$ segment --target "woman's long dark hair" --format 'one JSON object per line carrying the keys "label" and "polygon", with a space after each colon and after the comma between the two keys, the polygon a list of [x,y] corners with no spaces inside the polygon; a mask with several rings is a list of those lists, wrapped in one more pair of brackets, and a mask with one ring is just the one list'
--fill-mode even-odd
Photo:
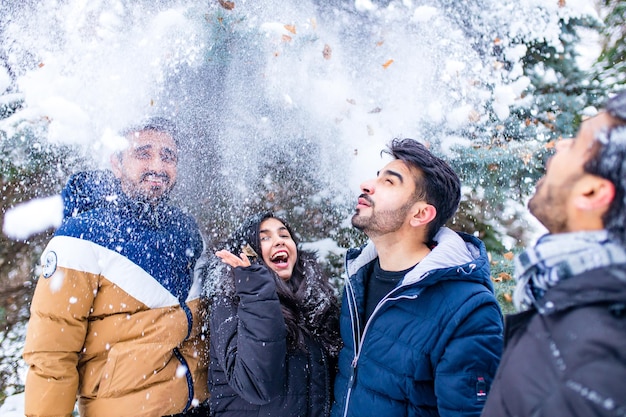
{"label": "woman's long dark hair", "polygon": [[290,226],[282,219],[269,212],[249,217],[221,247],[238,256],[246,244],[250,245],[258,255],[256,262],[265,266],[262,256],[259,232],[262,221],[273,218],[284,224],[296,244],[297,250],[297,260],[291,278],[285,281],[278,277],[270,267],[266,265],[269,271],[273,273],[278,297],[280,301],[287,331],[287,340],[289,349],[306,349],[306,337],[312,338],[322,345],[326,352],[332,356],[336,356],[340,348],[340,339],[338,328],[339,305],[337,297],[326,276],[317,262],[315,253],[302,250],[294,233]]}

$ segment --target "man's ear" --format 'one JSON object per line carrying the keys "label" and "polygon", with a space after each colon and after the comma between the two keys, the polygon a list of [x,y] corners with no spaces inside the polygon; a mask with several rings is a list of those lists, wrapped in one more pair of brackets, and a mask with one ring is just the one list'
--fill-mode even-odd
{"label": "man's ear", "polygon": [[435,218],[437,213],[435,207],[422,201],[415,203],[413,210],[413,214],[410,220],[411,226],[416,227],[425,225],[431,222]]}
{"label": "man's ear", "polygon": [[600,211],[603,213],[608,209],[615,197],[615,186],[611,181],[596,176],[588,175],[579,182],[579,192],[574,199],[574,203],[577,208],[582,211]]}

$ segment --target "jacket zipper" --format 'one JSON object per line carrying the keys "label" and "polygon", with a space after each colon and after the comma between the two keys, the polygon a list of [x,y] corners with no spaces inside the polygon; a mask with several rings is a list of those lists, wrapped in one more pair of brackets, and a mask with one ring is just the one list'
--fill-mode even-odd
{"label": "jacket zipper", "polygon": [[[347,417],[349,404],[353,386],[356,381],[357,367],[358,362],[362,348],[366,333],[372,320],[376,314],[385,303],[389,301],[396,301],[402,299],[415,299],[419,297],[419,293],[411,296],[407,296],[389,297],[395,292],[405,287],[403,286],[396,288],[382,299],[375,308],[365,326],[362,334],[360,334],[360,326],[357,308],[356,304],[356,300],[350,279],[348,278],[346,286],[347,288],[346,292],[348,308],[351,316],[351,320],[354,343],[354,357],[351,366],[351,370],[344,408],[343,417]],[[430,274],[427,272],[423,278]]]}

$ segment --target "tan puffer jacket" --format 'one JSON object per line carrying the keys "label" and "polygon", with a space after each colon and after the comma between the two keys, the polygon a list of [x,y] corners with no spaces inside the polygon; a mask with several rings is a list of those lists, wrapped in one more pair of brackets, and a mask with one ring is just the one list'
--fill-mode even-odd
{"label": "tan puffer jacket", "polygon": [[81,417],[146,416],[163,416],[180,413],[191,403],[197,405],[207,399],[207,335],[202,335],[201,326],[204,321],[200,314],[206,310],[200,298],[201,286],[197,276],[186,300],[193,323],[190,329],[187,314],[176,298],[143,269],[115,251],[85,240],[66,236],[56,236],[51,240],[42,257],[43,273],[38,282],[32,304],[23,358],[29,363],[26,385],[26,416],[71,416],[78,395],[79,409]]}

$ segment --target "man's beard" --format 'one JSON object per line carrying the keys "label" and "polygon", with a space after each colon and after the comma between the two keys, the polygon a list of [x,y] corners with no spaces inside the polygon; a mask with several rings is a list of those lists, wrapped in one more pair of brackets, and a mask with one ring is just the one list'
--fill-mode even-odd
{"label": "man's beard", "polygon": [[406,220],[407,214],[415,202],[409,201],[404,205],[394,210],[386,210],[378,212],[374,211],[375,205],[372,201],[368,199],[372,213],[369,217],[362,217],[358,210],[353,216],[351,222],[354,227],[364,232],[370,238],[394,232],[400,229]]}
{"label": "man's beard", "polygon": [[[175,183],[170,183],[170,177],[162,174],[156,175],[150,173],[142,175],[139,184],[133,184],[129,197],[142,203],[148,204],[152,206],[156,206],[168,200]],[[161,186],[157,186],[146,188],[141,186],[142,184],[149,175],[157,176],[163,178],[164,180]]]}
{"label": "man's beard", "polygon": [[163,202],[168,200],[171,192],[171,187],[166,187],[163,191],[159,193],[157,187],[153,190],[157,192],[153,193],[150,193],[144,197],[144,201],[153,205],[157,205]]}
{"label": "man's beard", "polygon": [[534,194],[528,202],[528,207],[531,214],[551,233],[561,233],[566,232],[568,228],[567,209],[566,205],[567,193],[571,188],[578,178],[574,178],[569,180],[564,184],[558,187],[543,183],[539,184]]}

